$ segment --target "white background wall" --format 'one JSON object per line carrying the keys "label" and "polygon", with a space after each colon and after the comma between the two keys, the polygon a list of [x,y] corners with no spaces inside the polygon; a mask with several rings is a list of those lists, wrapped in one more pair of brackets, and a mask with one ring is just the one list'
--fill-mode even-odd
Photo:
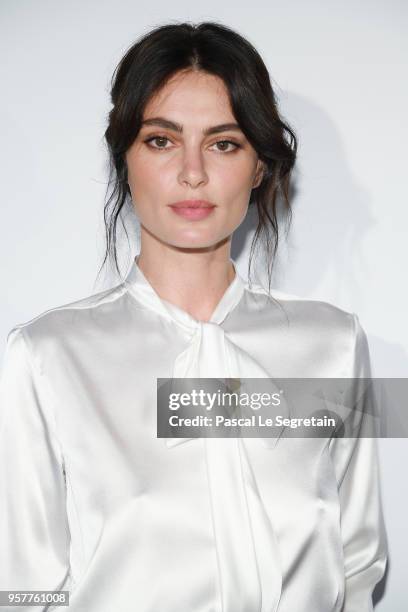
{"label": "white background wall", "polygon": [[[201,3],[182,1],[143,3],[129,0],[17,0],[2,0],[0,7],[1,93],[0,101],[2,214],[1,249],[1,307],[0,334],[4,342],[10,328],[47,310],[106,288],[110,281],[96,283],[104,249],[102,211],[107,178],[103,136],[106,116],[111,107],[108,96],[110,75],[125,50],[141,33],[170,20],[218,20],[242,32],[260,51],[270,71],[283,115],[291,122],[300,139],[291,237],[281,250],[274,286],[282,291],[329,301],[347,310],[357,312],[369,338],[374,376],[408,377],[407,273],[408,253],[408,212],[406,163],[408,90],[406,70],[408,4],[402,0],[277,2],[223,3],[211,0]],[[376,609],[380,612],[404,612],[407,608],[406,563],[408,497],[405,466],[408,459],[408,439],[381,440],[383,495],[390,545],[390,568],[384,597]],[[245,273],[250,235],[242,247],[233,245],[241,272]]]}

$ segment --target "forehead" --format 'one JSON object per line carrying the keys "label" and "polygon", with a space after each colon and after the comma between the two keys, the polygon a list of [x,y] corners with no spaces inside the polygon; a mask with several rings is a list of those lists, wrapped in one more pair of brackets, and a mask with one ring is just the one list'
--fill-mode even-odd
{"label": "forehead", "polygon": [[160,114],[183,123],[190,117],[194,117],[194,121],[198,124],[207,124],[209,119],[214,118],[225,120],[230,120],[234,119],[229,99],[227,87],[221,78],[203,71],[195,71],[189,70],[174,74],[161,89],[153,95],[146,105],[143,115],[144,119]]}

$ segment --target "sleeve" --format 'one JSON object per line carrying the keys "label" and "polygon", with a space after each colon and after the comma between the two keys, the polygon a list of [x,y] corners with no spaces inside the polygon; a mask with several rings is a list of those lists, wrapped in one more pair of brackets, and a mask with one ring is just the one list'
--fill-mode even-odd
{"label": "sleeve", "polygon": [[[62,452],[57,437],[52,413],[46,405],[41,387],[41,377],[32,360],[26,335],[21,327],[14,327],[8,335],[0,382],[0,590],[69,590],[71,581],[69,559],[70,536],[66,511],[66,498],[65,475]],[[9,611],[49,609],[49,604],[31,606],[27,604],[2,608]]]}
{"label": "sleeve", "polygon": [[[367,339],[357,316],[353,314],[353,328],[352,385],[354,396],[354,417],[360,433],[356,435],[356,428],[349,437],[333,438],[329,444],[337,479],[341,512],[341,530],[343,543],[345,578],[345,597],[341,612],[373,612],[372,594],[375,586],[384,575],[387,562],[387,540],[383,515],[380,485],[380,475],[377,439],[370,428],[370,423],[367,428],[365,422],[373,417],[371,394],[362,392],[365,385],[357,379],[371,379],[370,358]],[[363,437],[360,432],[371,432],[370,437]]]}

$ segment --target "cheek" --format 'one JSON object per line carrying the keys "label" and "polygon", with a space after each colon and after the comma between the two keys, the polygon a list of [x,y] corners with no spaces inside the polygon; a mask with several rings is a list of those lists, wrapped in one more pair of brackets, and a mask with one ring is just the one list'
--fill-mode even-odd
{"label": "cheek", "polygon": [[155,208],[163,199],[163,188],[160,175],[157,174],[151,164],[145,163],[139,161],[137,165],[133,165],[131,169],[129,167],[128,176],[128,180],[130,187],[133,207],[139,219],[147,221],[155,216]]}
{"label": "cheek", "polygon": [[229,231],[234,231],[242,223],[246,216],[248,209],[250,196],[253,184],[253,169],[246,163],[232,169],[230,167],[227,173],[223,175],[223,179],[219,189],[221,196],[220,200],[224,205],[221,210],[222,216],[222,222]]}
{"label": "cheek", "polygon": [[147,161],[142,158],[138,158],[129,162],[128,167],[128,180],[133,189],[134,192],[140,192],[143,188],[143,192],[152,182],[152,178],[154,171],[151,165],[147,163]]}
{"label": "cheek", "polygon": [[253,172],[251,168],[248,168],[248,164],[242,164],[238,167],[232,168],[228,168],[228,172],[224,173],[222,177],[222,181],[219,186],[221,195],[222,198],[230,209],[233,208],[238,211],[247,207],[253,184]]}
{"label": "cheek", "polygon": [[251,191],[254,178],[255,169],[248,159],[234,159],[233,162],[224,164],[214,168],[214,174],[217,178],[217,181],[222,183],[225,189],[232,193],[238,194],[239,193]]}
{"label": "cheek", "polygon": [[166,194],[170,193],[174,191],[175,175],[174,169],[154,158],[140,155],[140,157],[128,167],[128,172],[129,182],[132,188],[132,192],[134,200],[150,200],[154,197],[154,201],[158,203],[164,199],[166,200]]}

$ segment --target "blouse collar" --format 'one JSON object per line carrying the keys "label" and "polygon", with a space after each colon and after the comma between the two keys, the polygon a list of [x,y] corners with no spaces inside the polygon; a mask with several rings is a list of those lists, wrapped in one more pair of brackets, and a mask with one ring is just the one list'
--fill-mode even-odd
{"label": "blouse collar", "polygon": [[[190,329],[199,326],[201,322],[180,307],[161,298],[145,276],[138,264],[139,254],[134,259],[124,282],[128,289],[137,300],[161,315],[169,319],[174,320],[181,325]],[[235,307],[240,301],[244,293],[245,287],[245,281],[238,272],[234,260],[230,258],[235,274],[234,278],[224,293],[214,310],[210,318],[206,323],[210,323],[221,324],[227,316]]]}

